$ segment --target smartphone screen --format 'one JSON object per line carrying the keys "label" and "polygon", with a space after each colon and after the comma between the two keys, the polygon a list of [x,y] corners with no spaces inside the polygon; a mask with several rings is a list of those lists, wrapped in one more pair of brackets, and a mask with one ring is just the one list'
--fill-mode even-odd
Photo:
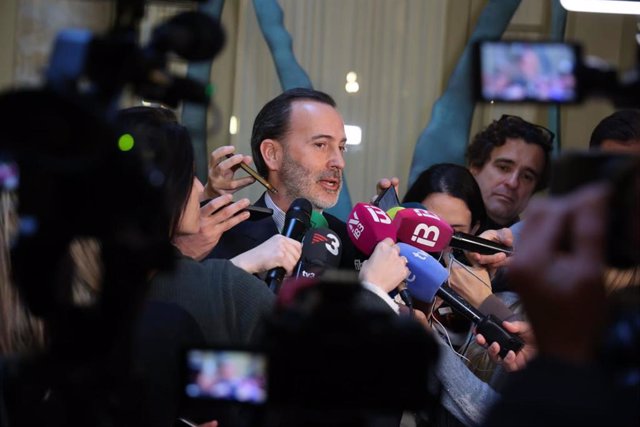
{"label": "smartphone screen", "polygon": [[579,101],[579,82],[577,73],[580,62],[580,54],[578,45],[563,43],[507,41],[483,41],[476,45],[476,92],[480,99],[485,101],[510,102],[572,103]]}
{"label": "smartphone screen", "polygon": [[185,389],[186,395],[191,398],[260,405],[267,401],[267,365],[266,356],[259,352],[242,350],[193,349],[186,352],[187,378]]}

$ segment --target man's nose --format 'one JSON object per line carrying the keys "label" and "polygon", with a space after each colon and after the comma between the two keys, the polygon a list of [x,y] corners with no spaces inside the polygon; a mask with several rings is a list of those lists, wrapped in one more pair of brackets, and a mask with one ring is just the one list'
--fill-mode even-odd
{"label": "man's nose", "polygon": [[506,185],[511,188],[517,188],[519,184],[519,174],[517,171],[513,171],[507,178],[505,182]]}
{"label": "man's nose", "polygon": [[342,150],[338,147],[334,149],[333,149],[330,157],[328,163],[329,168],[336,168],[340,170],[343,170],[346,164],[344,158],[344,154]]}

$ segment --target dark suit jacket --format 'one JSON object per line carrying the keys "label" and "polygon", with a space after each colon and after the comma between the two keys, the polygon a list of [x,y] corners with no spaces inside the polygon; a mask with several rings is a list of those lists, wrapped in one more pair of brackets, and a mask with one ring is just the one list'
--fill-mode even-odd
{"label": "dark suit jacket", "polygon": [[[216,246],[208,256],[208,258],[219,258],[230,259],[259,245],[278,233],[274,220],[270,217],[255,221],[248,220],[241,223],[224,233]],[[343,269],[359,270],[362,262],[367,258],[364,254],[357,250],[351,241],[347,233],[346,224],[339,219],[329,214],[325,213],[323,215],[328,223],[328,227],[336,233],[341,240],[343,248],[341,262],[339,267]],[[265,198],[264,193],[259,200],[254,204],[257,206],[266,207]]]}

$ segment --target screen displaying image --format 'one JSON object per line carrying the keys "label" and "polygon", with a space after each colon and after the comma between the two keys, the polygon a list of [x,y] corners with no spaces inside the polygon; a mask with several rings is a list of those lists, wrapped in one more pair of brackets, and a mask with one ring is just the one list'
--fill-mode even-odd
{"label": "screen displaying image", "polygon": [[578,58],[576,49],[574,45],[560,43],[490,42],[483,42],[480,47],[481,96],[484,100],[513,102],[522,101],[555,102],[574,102],[578,96],[577,81],[575,73]]}
{"label": "screen displaying image", "polygon": [[225,350],[190,350],[187,355],[188,378],[185,391],[188,396],[194,398],[223,400],[243,403],[260,404],[265,403],[267,398],[267,364],[264,355],[245,351]]}

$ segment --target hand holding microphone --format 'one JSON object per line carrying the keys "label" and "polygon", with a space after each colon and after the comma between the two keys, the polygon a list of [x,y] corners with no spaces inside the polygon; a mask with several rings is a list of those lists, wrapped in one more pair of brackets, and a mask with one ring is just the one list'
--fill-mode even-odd
{"label": "hand holding microphone", "polygon": [[400,251],[397,245],[390,238],[386,238],[376,245],[368,260],[364,262],[359,274],[359,280],[375,284],[385,292],[388,293],[399,287],[398,284],[403,282],[410,273],[406,265],[407,261],[400,255]]}
{"label": "hand holding microphone", "polygon": [[474,252],[485,255],[500,253],[508,255],[513,254],[513,248],[494,241],[460,232],[455,232],[452,227],[436,215],[426,210],[422,205],[415,203],[404,204],[405,209],[398,210],[393,220],[397,230],[397,240],[410,244],[428,252],[439,252],[448,247]]}
{"label": "hand holding microphone", "polygon": [[[289,209],[286,214],[284,226],[281,234],[297,241],[301,241],[311,224],[311,217],[312,207],[310,202],[306,199],[302,198],[298,198],[292,202]],[[268,271],[266,280],[271,290],[277,294],[279,290],[286,272],[281,266]]]}
{"label": "hand holding microphone", "polygon": [[[370,259],[363,264],[360,278],[376,285],[388,293],[402,283],[407,276],[406,259],[401,258],[394,243],[396,232],[391,219],[381,208],[363,203],[358,203],[351,212],[347,222],[347,229],[349,236],[357,249],[367,255],[371,255]],[[401,296],[408,306],[412,305],[409,294],[400,289]],[[395,253],[388,249],[393,248]]]}
{"label": "hand holding microphone", "polygon": [[397,235],[398,240],[406,239],[410,244],[398,243],[400,254],[408,263],[410,274],[406,280],[408,291],[411,295],[424,301],[432,301],[436,294],[450,305],[452,309],[477,325],[477,329],[490,342],[498,342],[501,348],[500,353],[503,358],[510,349],[516,352],[523,347],[522,341],[516,336],[509,333],[500,326],[501,321],[492,315],[485,316],[447,286],[443,286],[449,275],[448,270],[419,246],[425,247],[434,252],[438,252],[447,247],[453,231],[448,224],[435,215],[423,209],[397,209],[394,221],[380,208],[362,203],[355,206],[350,215],[348,223],[348,233],[355,246],[366,254],[371,253],[376,242],[388,238],[393,241]]}
{"label": "hand holding microphone", "polygon": [[293,270],[301,256],[302,246],[300,242],[280,234],[273,236],[261,244],[247,251],[236,256],[230,260],[233,264],[251,274],[262,273],[268,270],[279,267],[283,268],[287,275],[292,274]]}
{"label": "hand holding microphone", "polygon": [[[507,254],[500,252],[493,254],[482,254],[475,252],[469,252],[467,255],[470,260],[475,263],[483,266],[492,272],[499,268],[507,266],[511,258],[507,256]],[[510,228],[504,228],[496,230],[487,230],[481,233],[478,237],[501,243],[507,246],[513,246],[514,242],[514,237]]]}
{"label": "hand holding microphone", "polygon": [[510,350],[517,352],[525,345],[518,336],[510,333],[500,326],[502,322],[493,315],[485,316],[472,306],[454,291],[444,284],[449,275],[447,269],[441,265],[437,260],[424,251],[404,243],[398,243],[401,255],[405,256],[408,261],[408,266],[411,273],[407,280],[408,289],[411,295],[424,301],[432,301],[435,296],[440,297],[457,313],[463,316],[475,324],[478,332],[484,336],[487,342],[497,342],[500,346],[500,356],[505,357]]}

